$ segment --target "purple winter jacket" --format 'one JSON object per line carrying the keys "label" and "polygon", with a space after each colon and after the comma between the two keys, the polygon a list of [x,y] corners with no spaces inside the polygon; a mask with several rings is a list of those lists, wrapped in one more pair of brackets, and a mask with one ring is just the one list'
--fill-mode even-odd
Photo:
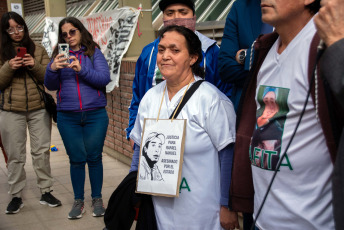
{"label": "purple winter jacket", "polygon": [[75,52],[71,50],[69,52],[70,56],[76,56],[80,63],[81,69],[79,73],[70,68],[66,68],[54,71],[50,68],[53,60],[48,64],[44,80],[45,87],[50,90],[57,90],[57,111],[80,111],[89,109],[105,107],[106,105],[106,95],[104,95],[103,91],[105,87],[110,81],[110,74],[108,65],[106,59],[99,49],[96,48],[93,57],[93,64],[89,57],[84,54],[84,46],[80,50]]}

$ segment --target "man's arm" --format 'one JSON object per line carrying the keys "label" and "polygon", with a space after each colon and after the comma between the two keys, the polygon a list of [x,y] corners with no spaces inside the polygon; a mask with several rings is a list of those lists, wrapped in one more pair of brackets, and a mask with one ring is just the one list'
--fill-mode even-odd
{"label": "man's arm", "polygon": [[220,48],[215,44],[208,48],[208,49],[206,53],[205,52],[206,64],[206,73],[205,80],[211,83],[217,87],[220,91],[230,98],[232,90],[232,85],[221,80],[218,69],[218,59]]}
{"label": "man's arm", "polygon": [[318,33],[320,37],[325,43],[328,48],[325,51],[321,59],[321,70],[323,75],[328,81],[333,92],[338,99],[339,103],[344,107],[344,101],[342,100],[344,96],[344,50],[344,0],[322,0],[321,3],[322,6],[317,15],[315,16],[314,21],[317,28]]}
{"label": "man's arm", "polygon": [[[127,135],[127,139],[129,139],[129,136],[134,126],[139,106],[140,102],[142,98],[140,94],[140,76],[139,76],[142,65],[144,65],[144,60],[141,54],[136,63],[135,72],[135,76],[133,81],[132,90],[132,100],[129,109],[129,122],[127,130],[126,128]],[[132,148],[134,144],[133,142],[132,142],[131,143]]]}
{"label": "man's arm", "polygon": [[334,43],[329,47],[325,51],[321,59],[320,65],[322,74],[328,82],[334,94],[343,108],[344,108],[344,100],[343,102],[344,94],[344,64],[343,66],[344,60],[344,38]]}
{"label": "man's arm", "polygon": [[243,48],[250,48],[248,47],[240,47],[239,42],[239,34],[237,21],[238,15],[236,8],[236,4],[235,2],[227,17],[222,40],[221,45],[218,62],[218,66],[219,72],[221,79],[225,82],[239,84],[243,84],[244,80],[248,73],[248,71],[244,69],[244,65],[237,63],[236,58],[237,52]]}

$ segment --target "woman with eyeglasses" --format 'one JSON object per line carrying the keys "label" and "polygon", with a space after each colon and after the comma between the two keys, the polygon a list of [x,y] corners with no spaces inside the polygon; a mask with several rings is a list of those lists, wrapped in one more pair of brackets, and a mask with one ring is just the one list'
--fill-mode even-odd
{"label": "woman with eyeglasses", "polygon": [[105,87],[110,81],[110,76],[108,64],[98,45],[93,40],[92,36],[78,19],[71,17],[63,18],[59,24],[58,43],[69,43],[69,60],[63,57],[65,54],[58,54],[58,44],[53,52],[51,61],[48,65],[45,77],[45,86],[50,90],[57,90],[57,125],[70,160],[70,171],[74,194],[74,204],[68,216],[69,219],[80,219],[85,211],[84,203],[85,166],[87,162],[91,187],[91,192],[93,212],[93,217],[103,216],[105,212],[102,199],[103,168],[102,161],[102,152],[108,124],[108,116],[105,108],[106,104],[106,98]]}
{"label": "woman with eyeglasses", "polygon": [[[26,160],[26,151],[27,129],[29,130],[31,148],[32,164],[37,177],[37,184],[42,194],[40,203],[48,205],[51,207],[61,206],[61,202],[51,194],[51,188],[53,184],[53,179],[51,175],[50,160],[51,122],[51,117],[45,109],[43,98],[37,87],[44,89],[43,85],[45,70],[49,60],[47,53],[41,45],[35,44],[29,36],[28,29],[23,18],[18,14],[14,12],[7,12],[1,17],[0,36],[0,88],[1,92],[0,99],[0,129],[2,141],[8,157],[8,172],[9,194],[13,197],[6,210],[6,214],[11,214],[18,213],[24,205],[21,197],[21,193],[26,183],[26,174],[24,168]],[[18,49],[21,54],[17,54]]]}

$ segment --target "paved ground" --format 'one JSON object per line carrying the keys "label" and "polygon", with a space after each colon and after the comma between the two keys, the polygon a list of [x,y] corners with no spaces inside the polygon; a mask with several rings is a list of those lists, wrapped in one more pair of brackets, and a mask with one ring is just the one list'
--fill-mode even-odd
{"label": "paved ground", "polygon": [[[8,189],[7,178],[7,171],[2,153],[0,153],[0,230],[95,230],[102,230],[104,227],[103,217],[96,218],[92,216],[90,183],[87,174],[85,186],[85,207],[86,211],[82,218],[78,220],[69,220],[67,217],[73,203],[73,192],[70,178],[69,167],[69,161],[62,141],[56,126],[53,124],[52,135],[52,144],[58,147],[59,151],[51,153],[51,164],[52,172],[55,182],[53,189],[53,194],[62,201],[62,206],[54,208],[39,204],[41,195],[39,190],[36,185],[36,176],[33,170],[31,161],[29,143],[27,145],[27,162],[25,168],[27,176],[27,184],[23,191],[22,196],[24,206],[19,213],[12,215],[5,214],[5,209],[10,201],[10,197],[7,193]],[[108,200],[114,190],[127,174],[130,167],[103,153],[104,176],[103,191],[104,204],[106,208]],[[135,225],[131,228],[134,230]],[[242,222],[239,224],[242,226]]]}
{"label": "paved ground", "polygon": [[[22,197],[24,206],[18,214],[10,215],[5,214],[5,209],[10,201],[10,197],[7,193],[8,189],[7,178],[7,171],[2,153],[0,153],[0,230],[77,230],[81,229],[86,230],[101,230],[104,226],[103,217],[96,218],[92,216],[90,183],[87,175],[85,187],[85,207],[86,211],[82,218],[78,220],[69,220],[67,216],[73,204],[73,192],[70,178],[68,157],[66,154],[64,146],[58,131],[55,125],[53,125],[52,136],[52,144],[58,147],[59,151],[51,153],[51,164],[52,172],[55,182],[53,189],[53,194],[62,201],[62,206],[54,208],[39,204],[41,195],[39,190],[36,185],[36,176],[33,170],[28,143],[27,148],[27,162],[25,166],[27,177],[27,184],[23,191]],[[104,173],[103,194],[104,204],[106,208],[109,197],[117,186],[128,173],[129,167],[113,158],[105,154],[103,155]]]}

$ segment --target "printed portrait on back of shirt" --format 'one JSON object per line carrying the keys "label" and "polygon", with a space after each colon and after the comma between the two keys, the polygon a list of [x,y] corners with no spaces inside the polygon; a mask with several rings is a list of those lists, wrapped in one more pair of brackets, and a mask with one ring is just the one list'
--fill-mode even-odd
{"label": "printed portrait on back of shirt", "polygon": [[266,86],[260,85],[258,91],[257,100],[259,104],[256,113],[256,125],[252,136],[249,155],[250,155],[251,164],[263,169],[274,170],[280,157],[283,131],[286,119],[286,115],[289,111],[287,103],[289,89],[272,87],[273,86]]}

